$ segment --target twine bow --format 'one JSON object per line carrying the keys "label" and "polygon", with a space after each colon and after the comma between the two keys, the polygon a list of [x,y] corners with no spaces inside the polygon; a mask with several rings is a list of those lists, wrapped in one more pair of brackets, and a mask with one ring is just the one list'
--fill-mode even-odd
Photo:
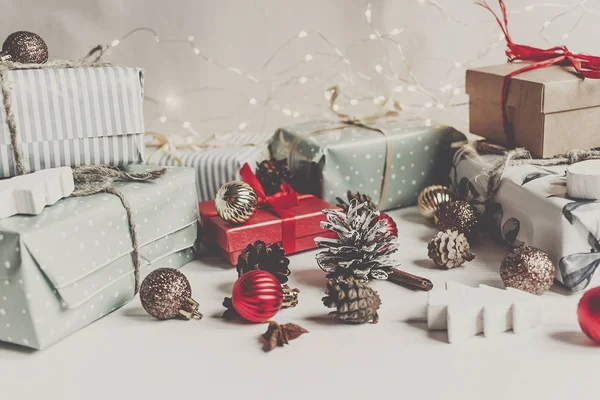
{"label": "twine bow", "polygon": [[296,136],[292,142],[289,150],[288,161],[288,166],[293,166],[293,158],[295,154],[295,150],[302,140],[309,136],[325,133],[337,130],[342,130],[349,126],[359,127],[368,130],[377,132],[383,135],[385,139],[385,161],[382,170],[383,175],[378,206],[379,209],[385,209],[388,197],[387,194],[390,177],[390,173],[392,162],[391,146],[387,132],[382,127],[374,127],[371,125],[385,119],[399,116],[402,108],[396,101],[389,98],[384,99],[380,104],[380,109],[374,113],[360,117],[355,117],[337,110],[336,102],[340,94],[340,90],[338,86],[334,86],[326,90],[331,93],[329,108],[332,113],[338,117],[338,121],[340,125],[317,130],[301,135]]}
{"label": "twine bow", "polygon": [[183,166],[181,151],[188,150],[196,152],[204,150],[224,148],[256,147],[260,143],[220,143],[216,142],[219,137],[216,133],[203,140],[199,141],[178,141],[179,136],[175,135],[167,135],[156,132],[147,132],[144,134],[154,139],[145,146],[158,149],[146,160],[150,164],[156,164],[158,157],[165,155],[171,156],[176,161],[179,166]]}
{"label": "twine bow", "polygon": [[498,0],[499,5],[502,13],[502,20],[491,8],[486,0],[480,0],[475,3],[486,9],[492,13],[501,29],[505,37],[507,44],[506,54],[508,58],[508,62],[522,61],[531,62],[505,76],[503,81],[502,96],[502,110],[503,126],[509,147],[514,147],[514,133],[511,127],[507,111],[507,101],[511,78],[521,73],[554,65],[559,65],[573,67],[577,74],[583,78],[600,79],[600,57],[571,52],[566,46],[558,46],[547,49],[543,49],[514,43],[512,40],[508,30],[508,20],[506,7],[503,0]]}

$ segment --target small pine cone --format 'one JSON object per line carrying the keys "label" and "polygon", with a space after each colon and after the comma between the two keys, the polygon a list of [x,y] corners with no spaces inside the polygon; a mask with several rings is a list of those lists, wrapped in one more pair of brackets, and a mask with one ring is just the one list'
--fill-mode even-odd
{"label": "small pine cone", "polygon": [[272,159],[268,160],[265,160],[257,164],[256,176],[263,186],[265,193],[269,196],[281,191],[280,186],[285,183],[290,184],[292,180],[292,175],[287,166],[287,160],[285,159],[279,160]]}
{"label": "small pine cone", "polygon": [[377,292],[372,289],[365,284],[351,277],[343,279],[330,279],[327,284],[328,290],[327,296],[322,299],[325,306],[329,308],[336,308],[336,311],[332,311],[329,315],[344,322],[354,324],[360,324],[370,322],[377,323],[379,318],[377,311],[381,304],[381,300]]}
{"label": "small pine cone", "polygon": [[470,246],[465,236],[457,231],[445,230],[447,231],[440,232],[432,238],[428,245],[428,256],[439,266],[449,269],[455,268],[460,266],[465,262],[471,261],[475,258],[474,254],[470,253]]}
{"label": "small pine cone", "polygon": [[248,244],[246,248],[240,253],[236,267],[239,277],[247,272],[254,270],[263,270],[272,274],[283,284],[288,281],[288,277],[292,271],[288,268],[290,261],[285,255],[285,250],[276,243],[273,243],[268,246],[262,241],[258,240],[252,244]]}
{"label": "small pine cone", "polygon": [[341,197],[336,197],[337,204],[336,205],[342,209],[344,213],[348,213],[349,203],[353,200],[357,200],[358,204],[367,203],[366,207],[362,209],[365,211],[367,210],[374,211],[378,209],[375,203],[373,202],[371,197],[365,194],[361,194],[360,192],[352,193],[349,189],[347,192],[347,198],[348,202],[344,201]]}

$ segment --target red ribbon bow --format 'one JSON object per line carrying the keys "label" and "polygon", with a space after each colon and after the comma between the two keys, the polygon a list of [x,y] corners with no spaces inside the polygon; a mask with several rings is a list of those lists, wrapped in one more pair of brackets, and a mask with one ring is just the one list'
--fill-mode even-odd
{"label": "red ribbon bow", "polygon": [[250,185],[255,191],[258,197],[259,207],[266,209],[282,219],[282,246],[288,254],[295,252],[296,246],[296,215],[285,210],[299,205],[299,200],[313,195],[300,195],[288,184],[281,184],[280,191],[271,196],[267,196],[262,185],[250,167],[246,162],[240,170],[240,175],[243,181]]}
{"label": "red ribbon bow", "polygon": [[491,12],[497,21],[505,37],[507,44],[506,54],[508,58],[508,62],[521,61],[532,62],[512,72],[504,77],[502,99],[502,112],[504,129],[509,145],[514,147],[514,134],[511,129],[506,107],[510,82],[511,77],[529,71],[554,65],[570,66],[574,68],[578,75],[585,78],[600,79],[600,57],[583,54],[572,53],[566,46],[558,46],[547,49],[542,49],[523,45],[515,44],[512,40],[508,31],[508,23],[506,7],[503,0],[498,0],[500,8],[502,12],[503,20],[492,10],[485,0],[479,0],[476,4],[483,7]]}

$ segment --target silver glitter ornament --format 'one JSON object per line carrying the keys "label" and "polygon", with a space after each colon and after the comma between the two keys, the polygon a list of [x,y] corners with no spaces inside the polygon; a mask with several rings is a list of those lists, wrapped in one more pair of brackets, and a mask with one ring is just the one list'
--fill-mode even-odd
{"label": "silver glitter ornament", "polygon": [[3,44],[0,54],[0,61],[9,61],[21,63],[28,63],[41,64],[47,62],[49,54],[47,46],[43,39],[38,35],[34,33],[25,31],[18,31],[9,35]]}
{"label": "silver glitter ornament", "polygon": [[258,204],[258,198],[256,193],[251,186],[244,182],[240,181],[232,181],[222,185],[215,197],[215,205],[218,215],[224,220],[233,224],[242,224],[249,220],[256,211]]}
{"label": "silver glitter ornament", "polygon": [[160,268],[150,273],[143,281],[140,288],[140,299],[143,307],[149,314],[158,319],[163,320],[181,317],[188,319],[196,318],[201,319],[202,315],[198,310],[199,304],[191,298],[191,287],[185,275],[177,270],[170,268]]}
{"label": "silver glitter ornament", "polygon": [[546,253],[536,248],[528,246],[524,246],[515,249],[505,257],[500,268],[500,276],[506,287],[511,287],[537,295],[541,295],[551,287],[555,276],[555,267],[549,257]]}

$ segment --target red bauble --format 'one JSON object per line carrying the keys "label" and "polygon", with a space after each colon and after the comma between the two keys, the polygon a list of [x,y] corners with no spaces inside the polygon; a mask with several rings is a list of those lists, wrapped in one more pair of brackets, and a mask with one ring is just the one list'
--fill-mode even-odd
{"label": "red bauble", "polygon": [[578,305],[577,313],[580,326],[584,333],[591,339],[600,344],[600,287],[596,287],[586,292],[581,299]]}
{"label": "red bauble", "polygon": [[284,294],[280,283],[274,275],[268,272],[260,270],[253,270],[242,275],[234,284],[232,295],[232,301],[235,311],[243,318],[252,322],[265,322],[274,316],[281,308],[284,298]]}
{"label": "red bauble", "polygon": [[375,219],[376,222],[381,220],[385,220],[386,222],[386,227],[389,233],[393,236],[398,236],[398,231],[397,226],[394,220],[387,214],[381,211],[379,217]]}

